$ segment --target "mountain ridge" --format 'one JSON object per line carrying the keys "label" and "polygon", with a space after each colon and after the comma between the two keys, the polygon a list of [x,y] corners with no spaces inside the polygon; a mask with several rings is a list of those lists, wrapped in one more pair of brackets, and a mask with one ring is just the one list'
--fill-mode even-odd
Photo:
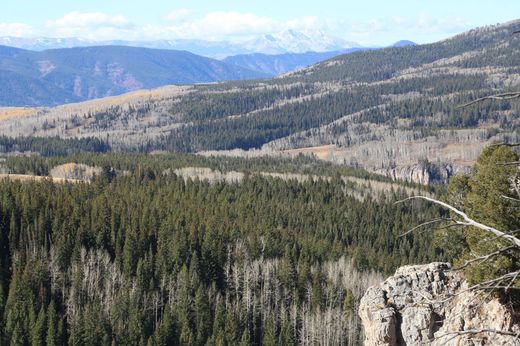
{"label": "mountain ridge", "polygon": [[265,73],[271,76],[276,76],[299,69],[304,68],[340,55],[362,50],[364,48],[352,48],[340,51],[318,52],[293,53],[277,54],[266,54],[260,53],[237,55],[228,57],[222,60],[222,61],[246,68],[252,70]]}
{"label": "mountain ridge", "polygon": [[[67,103],[114,95],[145,88],[153,88],[173,84],[209,83],[229,80],[262,78],[268,76],[263,74],[213,59],[196,55],[186,51],[162,50],[121,46],[80,47],[61,49],[52,49],[39,52],[0,46],[0,69],[4,85],[10,85],[0,91],[0,104],[5,106],[48,105]],[[23,91],[33,89],[38,92],[30,94]]]}
{"label": "mountain ridge", "polygon": [[389,46],[392,47],[397,47],[414,46],[418,44],[414,42],[409,40],[400,40]]}
{"label": "mountain ridge", "polygon": [[212,41],[199,39],[164,39],[145,41],[147,40],[108,40],[104,41],[88,40],[74,37],[68,38],[54,38],[38,37],[34,38],[0,37],[0,45],[4,45],[19,48],[37,51],[41,51],[49,49],[115,45],[145,48],[177,50],[186,50],[195,54],[217,59],[223,59],[229,56],[256,53],[270,54],[303,53],[311,51],[317,52],[336,51],[353,48],[362,48],[359,44],[329,35],[319,30],[307,31],[286,30],[277,33],[267,34],[233,40]]}
{"label": "mountain ridge", "polygon": [[[21,118],[0,121],[0,134],[14,136],[32,134],[43,136],[75,137],[79,135],[104,138],[110,133],[110,145],[117,150],[164,150],[216,155],[246,156],[314,154],[323,160],[359,167],[395,178],[429,183],[447,180],[452,174],[469,169],[483,147],[494,140],[514,142],[520,141],[520,102],[513,100],[489,102],[461,109],[456,106],[486,95],[520,87],[520,76],[517,57],[520,53],[520,37],[511,35],[520,25],[520,21],[506,25],[481,27],[433,44],[360,51],[338,56],[304,69],[261,81],[238,81],[218,84],[190,86],[186,91],[137,102],[130,100],[92,111],[78,106],[73,113],[65,107],[35,111]],[[45,122],[53,126],[44,127]]]}

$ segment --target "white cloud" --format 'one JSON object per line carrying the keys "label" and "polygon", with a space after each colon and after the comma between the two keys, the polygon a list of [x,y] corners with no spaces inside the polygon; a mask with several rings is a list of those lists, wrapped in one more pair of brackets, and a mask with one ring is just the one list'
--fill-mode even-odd
{"label": "white cloud", "polygon": [[40,27],[34,27],[21,23],[0,23],[0,36],[16,36],[25,37],[36,36],[59,37],[75,37],[93,40],[111,40],[115,39],[134,40],[179,39],[234,40],[248,39],[255,35],[279,32],[288,29],[300,30],[306,32],[322,32],[333,35],[348,41],[356,41],[364,45],[388,44],[397,39],[410,39],[425,42],[438,40],[473,27],[471,23],[463,18],[435,18],[425,14],[415,17],[390,17],[365,20],[329,18],[319,18],[315,16],[306,16],[280,20],[271,17],[236,11],[216,11],[197,16],[189,9],[180,8],[172,11],[154,23],[135,24],[122,15],[99,12],[71,12],[58,19],[48,21]]}
{"label": "white cloud", "polygon": [[22,23],[0,23],[0,36],[26,37],[33,35],[34,35],[35,32],[33,28],[29,25]]}
{"label": "white cloud", "polygon": [[167,15],[165,17],[166,20],[173,21],[183,21],[187,19],[191,14],[191,10],[183,8],[184,9],[178,9],[171,12]]}
{"label": "white cloud", "polygon": [[[47,21],[45,25],[45,35],[55,37],[77,37],[95,40],[109,40],[114,39],[137,40],[164,39],[189,38],[218,40],[236,36],[241,36],[268,33],[284,29],[288,24],[264,16],[260,16],[250,13],[244,13],[233,11],[228,12],[220,11],[208,13],[201,17],[191,18],[192,12],[188,9],[179,9],[171,12],[163,18],[170,22],[163,25],[154,24],[134,25],[126,17],[119,15],[111,15],[100,12],[85,13],[73,12],[67,14],[59,19]],[[309,21],[308,19],[291,21],[290,26],[300,26]]]}
{"label": "white cloud", "polygon": [[113,39],[120,38],[132,33],[133,29],[127,18],[121,15],[111,15],[100,12],[90,12],[84,13],[73,11],[58,19],[46,21],[45,25],[46,35],[56,37],[77,37],[91,39]]}
{"label": "white cloud", "polygon": [[283,24],[269,17],[260,16],[250,13],[243,13],[232,11],[230,12],[218,11],[209,13],[200,18],[187,22],[167,27],[169,31],[179,37],[204,38],[211,38],[216,39],[223,38],[227,36],[239,36],[271,32],[281,28]]}
{"label": "white cloud", "polygon": [[55,27],[59,28],[68,27],[84,27],[101,26],[122,27],[128,25],[128,21],[125,16],[119,15],[112,16],[105,13],[100,12],[96,12],[82,13],[74,11],[69,13],[62,17],[56,20],[52,20],[47,22],[46,26],[51,28]]}
{"label": "white cloud", "polygon": [[289,20],[285,22],[285,26],[287,29],[302,30],[306,30],[323,29],[321,28],[328,26],[324,23],[320,22],[320,21],[317,17],[313,16],[305,16],[307,17],[302,17]]}

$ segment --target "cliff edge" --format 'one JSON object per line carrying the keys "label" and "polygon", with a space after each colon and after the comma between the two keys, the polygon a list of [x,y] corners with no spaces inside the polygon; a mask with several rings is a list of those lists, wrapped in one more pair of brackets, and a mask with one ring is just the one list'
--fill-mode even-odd
{"label": "cliff edge", "polygon": [[398,269],[395,274],[379,285],[371,287],[367,290],[360,303],[359,312],[365,332],[365,345],[384,345],[390,346],[397,345],[520,345],[520,339],[514,335],[520,335],[520,326],[514,312],[496,298],[486,299],[474,292],[467,290],[469,283],[457,272],[453,272],[449,263],[436,262],[425,265],[405,266]]}

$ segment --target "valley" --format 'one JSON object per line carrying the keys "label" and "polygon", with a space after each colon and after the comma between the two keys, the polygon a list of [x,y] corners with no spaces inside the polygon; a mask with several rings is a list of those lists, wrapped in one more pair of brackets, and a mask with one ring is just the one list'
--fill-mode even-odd
{"label": "valley", "polygon": [[[184,9],[160,0],[119,4],[94,1],[80,5],[52,0],[30,14],[17,2],[6,3],[0,18],[0,72],[0,346],[134,346],[286,346],[517,345],[520,337],[520,238],[520,20],[507,21],[494,6],[465,7],[459,3],[363,2],[355,5],[334,1],[288,3],[275,1],[195,3]],[[499,19],[501,24],[485,25]]]}
{"label": "valley", "polygon": [[169,150],[205,154],[246,156],[308,154],[316,153],[319,158],[340,164],[352,165],[400,179],[424,183],[445,182],[453,173],[467,171],[483,147],[493,141],[518,141],[518,101],[488,102],[464,108],[458,106],[499,89],[512,90],[520,84],[520,75],[514,58],[520,48],[520,39],[510,34],[520,23],[514,22],[476,29],[438,43],[349,53],[305,69],[271,79],[165,88],[83,103],[47,108],[3,110],[4,114],[23,114],[19,116],[4,116],[0,123],[0,134],[12,136],[96,137],[106,141],[116,150],[137,150],[142,151]]}

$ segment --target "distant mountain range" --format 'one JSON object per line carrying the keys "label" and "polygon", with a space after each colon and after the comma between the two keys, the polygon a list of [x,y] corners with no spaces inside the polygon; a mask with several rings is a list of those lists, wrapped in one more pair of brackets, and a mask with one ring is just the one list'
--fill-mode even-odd
{"label": "distant mountain range", "polygon": [[[378,48],[355,47],[336,51],[295,53],[273,54],[265,54],[261,53],[245,54],[236,55],[225,58],[222,61],[246,68],[252,70],[270,75],[275,76],[307,67],[340,55],[363,50],[378,49]],[[403,47],[416,45],[413,41],[401,40],[388,47]]]}
{"label": "distant mountain range", "polygon": [[61,49],[54,49],[38,52],[3,46],[0,47],[0,106],[36,106],[61,104],[114,95],[145,88],[152,88],[172,84],[189,84],[261,78],[268,75],[232,64],[200,56],[184,51],[164,50],[118,46],[84,47]]}
{"label": "distant mountain range", "polygon": [[[375,48],[364,48],[351,42],[329,37],[320,32],[310,34],[290,30],[274,35],[264,35],[248,41],[241,42],[240,46],[222,42],[192,41],[188,40],[143,42],[118,41],[100,42],[101,46],[87,46],[94,42],[78,39],[42,39],[0,38],[0,42],[12,46],[0,46],[0,101],[0,106],[46,106],[74,102],[115,95],[140,89],[153,88],[171,84],[191,84],[272,77],[306,67],[345,53]],[[219,60],[194,54],[196,52],[217,56],[227,52],[245,52],[250,51],[285,52],[280,54],[251,53],[233,55]],[[409,41],[400,41],[395,45],[404,46],[414,43]],[[172,50],[173,46],[184,50]],[[137,47],[133,46],[147,46],[156,48]],[[120,44],[115,46],[107,43]]]}
{"label": "distant mountain range", "polygon": [[[356,166],[393,177],[424,183],[446,180],[451,174],[468,169],[484,146],[494,140],[515,143],[520,141],[520,103],[516,100],[480,103],[470,107],[457,107],[475,99],[500,92],[518,90],[520,78],[517,55],[520,48],[520,36],[511,34],[520,29],[519,21],[475,29],[442,41],[425,45],[412,45],[408,42],[400,42],[391,48],[362,50],[338,56],[312,66],[275,78],[262,80],[163,88],[156,90],[138,92],[109,99],[49,108],[0,110],[0,134],[12,136],[59,136],[64,138],[93,136],[104,139],[109,137],[110,145],[117,150],[176,151],[232,155],[313,154],[322,159],[342,164]],[[65,52],[81,51],[72,60],[69,56],[62,58],[80,72],[82,66],[90,66],[82,76],[81,91],[85,90],[82,79],[99,71],[109,76],[120,76],[119,69],[101,64],[98,70],[90,60],[101,61],[100,54],[84,49],[70,49]],[[137,81],[145,81],[146,76],[158,76],[159,66],[139,64],[143,71],[127,62],[119,62]],[[38,58],[41,75],[52,76],[52,65],[61,66],[61,62],[46,55]],[[259,66],[273,57],[256,55],[227,60],[252,67],[249,59],[255,58]],[[137,49],[126,58],[138,61],[148,54],[162,54],[166,51]],[[7,61],[20,70],[28,64],[24,55]],[[58,90],[54,97],[64,90],[75,90],[75,79],[68,77],[66,87]],[[34,87],[21,89],[16,95],[33,95],[38,83]],[[16,49],[6,48],[2,54],[8,58],[20,53]],[[121,53],[109,51],[110,62]],[[0,92],[12,89],[1,82]]]}
{"label": "distant mountain range", "polygon": [[310,66],[325,60],[344,54],[364,49],[362,48],[352,48],[341,51],[319,52],[293,53],[289,53],[273,55],[258,53],[231,56],[223,59],[224,62],[240,66],[252,70],[274,76],[282,74]]}
{"label": "distant mountain range", "polygon": [[417,44],[413,42],[408,40],[400,40],[393,44],[392,47],[399,47],[414,46]]}
{"label": "distant mountain range", "polygon": [[262,35],[234,42],[228,41],[212,41],[183,39],[146,41],[130,41],[120,40],[96,41],[77,38],[30,38],[0,37],[0,45],[3,45],[25,49],[39,51],[50,49],[95,46],[115,45],[161,49],[185,50],[200,55],[220,59],[230,56],[256,53],[269,54],[301,53],[310,52],[323,52],[340,51],[353,48],[362,48],[359,44],[335,37],[318,30],[307,31],[286,30],[278,33]]}
{"label": "distant mountain range", "polygon": [[279,33],[263,35],[240,43],[247,51],[256,53],[271,54],[297,53],[316,52],[322,52],[341,51],[346,49],[359,48],[363,48],[358,43],[344,40],[327,34],[320,30],[308,31],[285,30]]}

